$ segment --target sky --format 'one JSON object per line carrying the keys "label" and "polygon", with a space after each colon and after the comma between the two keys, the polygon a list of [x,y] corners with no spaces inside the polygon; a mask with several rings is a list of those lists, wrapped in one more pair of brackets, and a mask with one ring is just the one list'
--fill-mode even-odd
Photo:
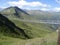
{"label": "sky", "polygon": [[22,9],[33,10],[37,10],[50,11],[60,11],[60,0],[0,0],[0,8],[6,8],[12,6],[16,6]]}

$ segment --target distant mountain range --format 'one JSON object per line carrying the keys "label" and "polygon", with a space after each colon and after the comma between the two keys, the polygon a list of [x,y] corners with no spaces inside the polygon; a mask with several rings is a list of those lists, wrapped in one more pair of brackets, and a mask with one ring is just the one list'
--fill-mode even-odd
{"label": "distant mountain range", "polygon": [[39,20],[60,20],[60,12],[55,12],[47,11],[35,10],[29,10],[28,12],[28,10],[26,11],[36,19]]}
{"label": "distant mountain range", "polygon": [[9,7],[1,11],[0,12],[2,14],[8,17],[14,18],[25,19],[38,20],[60,20],[60,12],[55,12],[47,11],[35,10],[24,10],[19,8],[15,6],[13,7]]}
{"label": "distant mountain range", "polygon": [[0,11],[4,9],[0,8]]}

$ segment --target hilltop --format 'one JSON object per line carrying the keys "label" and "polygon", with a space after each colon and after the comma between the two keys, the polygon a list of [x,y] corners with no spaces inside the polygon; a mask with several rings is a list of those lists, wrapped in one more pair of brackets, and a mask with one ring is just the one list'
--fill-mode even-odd
{"label": "hilltop", "polygon": [[17,18],[24,19],[29,17],[30,15],[22,9],[19,8],[15,6],[14,7],[10,7],[6,8],[1,11],[0,12],[2,14],[6,16],[6,17],[10,17],[15,18],[13,17]]}

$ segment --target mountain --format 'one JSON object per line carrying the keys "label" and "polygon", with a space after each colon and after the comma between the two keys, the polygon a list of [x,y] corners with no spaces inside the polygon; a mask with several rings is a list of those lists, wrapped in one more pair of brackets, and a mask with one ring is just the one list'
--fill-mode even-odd
{"label": "mountain", "polygon": [[[9,8],[7,8],[1,11],[2,14],[7,17],[8,19],[10,19],[10,21],[12,21],[14,24],[25,31],[26,35],[28,35],[28,37],[41,37],[47,35],[49,33],[57,30],[60,25],[55,25],[55,24],[43,24],[43,23],[33,23],[33,22],[26,22],[26,20],[22,21],[21,20],[17,20],[18,17],[19,19],[27,19],[28,20],[30,18],[35,20],[40,20],[40,19],[50,19],[49,15],[50,16],[51,12],[45,12],[40,10],[29,10],[29,11],[26,10],[26,11],[23,10],[21,11],[21,9],[19,9],[18,7],[9,7]],[[16,18],[16,20],[13,19]],[[17,10],[16,12],[15,10]],[[23,13],[23,16],[22,13]],[[7,13],[7,12],[9,12]],[[15,15],[15,14],[17,14]],[[30,14],[28,15],[28,14]],[[39,32],[37,33],[37,32]],[[17,13],[16,13],[17,12]],[[52,15],[51,16],[52,16]],[[46,33],[46,34],[45,34]]]}
{"label": "mountain", "polygon": [[4,9],[0,8],[0,11]]}
{"label": "mountain", "polygon": [[13,7],[9,7],[1,11],[0,12],[0,13],[6,15],[4,16],[15,18],[13,17],[24,19],[29,17],[29,14],[23,10],[15,6]]}
{"label": "mountain", "polygon": [[[9,9],[10,12],[7,11],[5,10],[4,11],[1,11],[2,14],[0,14],[0,45],[25,45],[26,44],[26,45],[30,45],[31,43],[32,45],[40,45],[41,44],[41,45],[55,45],[57,41],[56,37],[57,38],[57,34],[56,34],[57,32],[56,31],[59,28],[60,25],[57,25],[57,24],[44,24],[44,23],[34,23],[34,22],[26,22],[26,21],[25,22],[20,20],[15,20],[13,18],[16,18],[16,19],[19,18],[19,19],[29,19],[31,14],[32,19],[34,18],[34,20],[38,20],[38,19],[40,20],[42,18],[42,19],[45,19],[45,18],[50,19],[50,18],[47,18],[48,17],[50,16],[50,12],[47,13],[47,12],[44,12],[39,10],[36,11],[31,11],[31,12],[30,11],[25,11],[25,12],[27,12],[27,14],[26,13],[24,13],[24,11],[21,12],[20,10],[18,14],[16,12],[13,6],[12,9],[11,9],[11,7],[10,8],[6,8],[6,9]],[[29,40],[23,40],[21,38],[23,38],[23,39],[29,39]],[[44,17],[44,15],[47,16],[47,17]],[[11,12],[10,10],[12,10]],[[5,13],[3,13],[5,11]],[[15,13],[17,14],[15,15]],[[21,13],[23,13],[23,15]],[[29,13],[29,15],[27,15]],[[49,14],[49,16],[47,16]],[[31,37],[32,39],[30,39]],[[35,12],[33,13],[33,12]],[[44,14],[42,15],[42,14]],[[19,15],[17,16],[17,15]],[[15,7],[16,8],[16,7]],[[18,12],[18,11],[17,11]],[[47,15],[46,15],[47,14]],[[15,37],[15,38],[14,38]],[[53,40],[52,40],[53,39]]]}
{"label": "mountain", "polygon": [[[0,34],[2,34],[6,36],[14,37],[25,38],[25,39],[28,38],[29,39],[30,38],[43,37],[48,34],[56,30],[57,28],[58,30],[58,25],[53,25],[47,24],[35,23],[21,22],[23,21],[14,20],[12,19],[11,21],[7,18],[1,14],[0,15]],[[13,24],[13,22],[14,22],[14,23]],[[38,32],[38,33],[37,34],[37,32]]]}
{"label": "mountain", "polygon": [[35,18],[35,19],[40,20],[60,20],[60,12],[55,12],[47,11],[35,10],[27,10],[29,11],[25,11],[27,12]]}
{"label": "mountain", "polygon": [[31,20],[29,19],[33,20],[31,19],[38,20],[60,20],[60,12],[56,12],[48,11],[34,10],[24,10],[19,8],[15,6],[13,7],[9,7],[1,11],[0,12],[2,14],[9,18],[15,18],[24,19],[28,19]]}
{"label": "mountain", "polygon": [[4,34],[6,36],[17,37],[22,38],[26,38],[24,39],[29,38],[30,38],[24,31],[24,30],[19,27],[18,27],[12,22],[7,18],[5,17],[1,14],[0,15],[0,34]]}

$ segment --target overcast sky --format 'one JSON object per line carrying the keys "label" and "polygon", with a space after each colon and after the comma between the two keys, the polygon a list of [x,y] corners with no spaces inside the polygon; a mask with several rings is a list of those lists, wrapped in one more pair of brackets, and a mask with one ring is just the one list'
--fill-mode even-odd
{"label": "overcast sky", "polygon": [[48,10],[55,11],[60,11],[60,0],[0,0],[0,8],[4,8],[12,6],[18,6],[19,8],[31,10],[37,10],[50,11]]}

